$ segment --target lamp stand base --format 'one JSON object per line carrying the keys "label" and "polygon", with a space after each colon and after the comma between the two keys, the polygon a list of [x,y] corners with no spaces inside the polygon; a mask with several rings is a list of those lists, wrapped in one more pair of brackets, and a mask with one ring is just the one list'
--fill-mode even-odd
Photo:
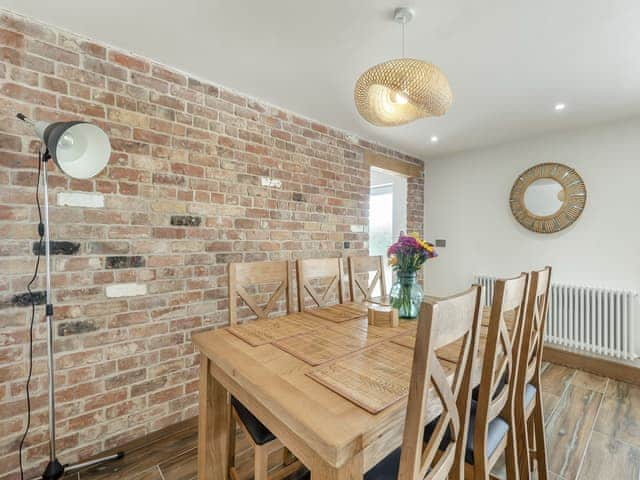
{"label": "lamp stand base", "polygon": [[77,470],[89,467],[106,462],[120,459],[125,456],[125,452],[119,452],[115,454],[71,465],[62,465],[56,458],[48,463],[41,478],[43,480],[58,480],[69,470]]}

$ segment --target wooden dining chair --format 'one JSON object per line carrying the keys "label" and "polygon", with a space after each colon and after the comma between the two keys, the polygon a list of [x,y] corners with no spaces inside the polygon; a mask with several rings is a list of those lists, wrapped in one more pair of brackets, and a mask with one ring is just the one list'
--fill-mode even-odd
{"label": "wooden dining chair", "polygon": [[[432,303],[423,302],[419,316],[404,431],[397,479],[405,480],[442,480],[446,479],[461,480],[464,474],[463,461],[470,414],[472,376],[477,355],[480,327],[480,310],[481,286],[475,286],[459,295]],[[455,363],[437,358],[437,350],[454,342],[460,343],[459,357]],[[442,407],[442,415],[425,429],[425,420],[428,404],[436,397]]]}
{"label": "wooden dining chair", "polygon": [[537,480],[548,480],[546,448],[544,430],[544,420],[541,381],[541,370],[544,335],[548,304],[551,274],[551,266],[544,269],[531,272],[531,277],[525,319],[522,330],[522,338],[520,351],[516,384],[515,405],[515,416],[517,435],[517,450],[519,461],[520,480],[529,480],[534,469],[534,459],[537,467]]}
{"label": "wooden dining chair", "polygon": [[492,469],[501,455],[504,452],[508,480],[518,480],[518,461],[516,457],[516,425],[514,413],[514,401],[518,354],[520,346],[521,331],[526,307],[526,298],[529,276],[524,272],[518,277],[506,280],[497,280],[487,329],[481,376],[477,399],[472,403],[470,424],[465,455],[465,478],[488,480]]}
{"label": "wooden dining chair", "polygon": [[[272,262],[231,263],[228,268],[229,314],[231,326],[237,324],[238,318],[237,310],[239,299],[250,309],[256,319],[263,320],[271,316],[284,298],[287,314],[292,311],[291,287],[291,267],[288,261]],[[236,398],[230,397],[231,404],[229,448],[229,475],[232,480],[239,478],[235,466],[235,445],[236,423],[240,425],[254,450],[254,480],[276,480],[284,478],[301,468],[301,464],[292,457],[283,445],[264,424],[240,402]],[[283,467],[269,476],[269,455],[283,448]],[[251,294],[248,290],[255,289],[258,296],[269,299],[261,307],[256,296]]]}
{"label": "wooden dining chair", "polygon": [[[365,474],[363,480],[462,480],[464,469],[464,449],[468,427],[471,398],[471,383],[479,340],[481,287],[474,284],[472,288],[458,295],[432,303],[423,302],[419,315],[402,444]],[[454,342],[460,346],[457,362],[440,359],[436,354],[437,350]],[[442,411],[439,418],[425,426],[428,410],[438,403]],[[309,473],[301,480],[310,480]]]}
{"label": "wooden dining chair", "polygon": [[296,264],[298,305],[299,311],[302,312],[306,310],[306,301],[307,295],[312,301],[314,306],[321,307],[326,306],[332,303],[344,303],[343,268],[341,258],[319,258],[317,259],[298,259]]}
{"label": "wooden dining chair", "polygon": [[[286,303],[286,314],[291,313],[292,309],[291,268],[289,261],[276,261],[272,262],[229,263],[228,271],[228,289],[230,325],[236,325],[238,320],[237,310],[239,297],[242,301],[251,311],[256,319],[265,319],[272,315],[283,295]],[[270,285],[276,287],[268,301],[263,307],[259,306],[255,296],[247,291],[247,287],[260,289]],[[266,296],[269,292],[257,292]]]}
{"label": "wooden dining chair", "polygon": [[[348,258],[348,270],[349,286],[351,301],[375,301],[374,297],[384,297],[388,294],[385,275],[384,256],[353,256]],[[376,288],[379,288],[379,294],[375,295]]]}

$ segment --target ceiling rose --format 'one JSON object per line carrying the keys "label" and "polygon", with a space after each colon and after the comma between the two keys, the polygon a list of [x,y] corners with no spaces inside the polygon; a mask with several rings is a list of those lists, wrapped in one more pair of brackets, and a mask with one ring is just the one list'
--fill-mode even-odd
{"label": "ceiling rose", "polygon": [[414,10],[407,8],[396,8],[393,19],[402,25],[402,58],[386,61],[371,68],[361,75],[355,85],[354,98],[357,109],[361,116],[371,124],[379,126],[394,126],[409,123],[423,117],[438,116],[444,115],[452,102],[452,93],[447,79],[437,66],[419,59],[405,58],[404,51],[404,35],[405,25],[414,17]]}

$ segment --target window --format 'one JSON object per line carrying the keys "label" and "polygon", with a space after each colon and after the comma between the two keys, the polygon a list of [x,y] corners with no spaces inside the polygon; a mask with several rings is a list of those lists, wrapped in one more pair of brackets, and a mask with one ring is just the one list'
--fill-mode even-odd
{"label": "window", "polygon": [[[369,214],[369,255],[386,255],[387,249],[397,238],[401,231],[406,231],[407,182],[404,176],[373,167],[371,171],[370,203]],[[391,286],[391,272],[387,270],[387,284]]]}
{"label": "window", "polygon": [[370,238],[369,243],[369,249],[370,255],[386,255],[386,250],[393,241],[393,189],[391,184],[372,186],[370,192],[369,229]]}

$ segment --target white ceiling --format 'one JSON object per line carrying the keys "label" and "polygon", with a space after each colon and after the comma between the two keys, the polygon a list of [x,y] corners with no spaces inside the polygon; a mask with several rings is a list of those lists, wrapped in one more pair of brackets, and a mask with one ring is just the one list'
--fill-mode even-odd
{"label": "white ceiling", "polygon": [[[636,0],[411,0],[407,2],[387,0],[90,0],[2,0],[4,7],[137,53],[331,125],[424,158],[440,154],[504,142],[549,131],[576,127],[639,114],[640,110],[640,2]],[[400,27],[390,20],[394,6],[413,5],[418,15],[407,28],[407,55],[436,63],[448,77],[454,93],[454,104],[444,117],[425,119],[406,126],[388,128],[369,126],[356,112],[352,97],[356,78],[371,65],[400,55]],[[556,102],[566,102],[567,109],[557,114],[553,107]],[[433,134],[441,139],[436,146],[428,141]]]}

